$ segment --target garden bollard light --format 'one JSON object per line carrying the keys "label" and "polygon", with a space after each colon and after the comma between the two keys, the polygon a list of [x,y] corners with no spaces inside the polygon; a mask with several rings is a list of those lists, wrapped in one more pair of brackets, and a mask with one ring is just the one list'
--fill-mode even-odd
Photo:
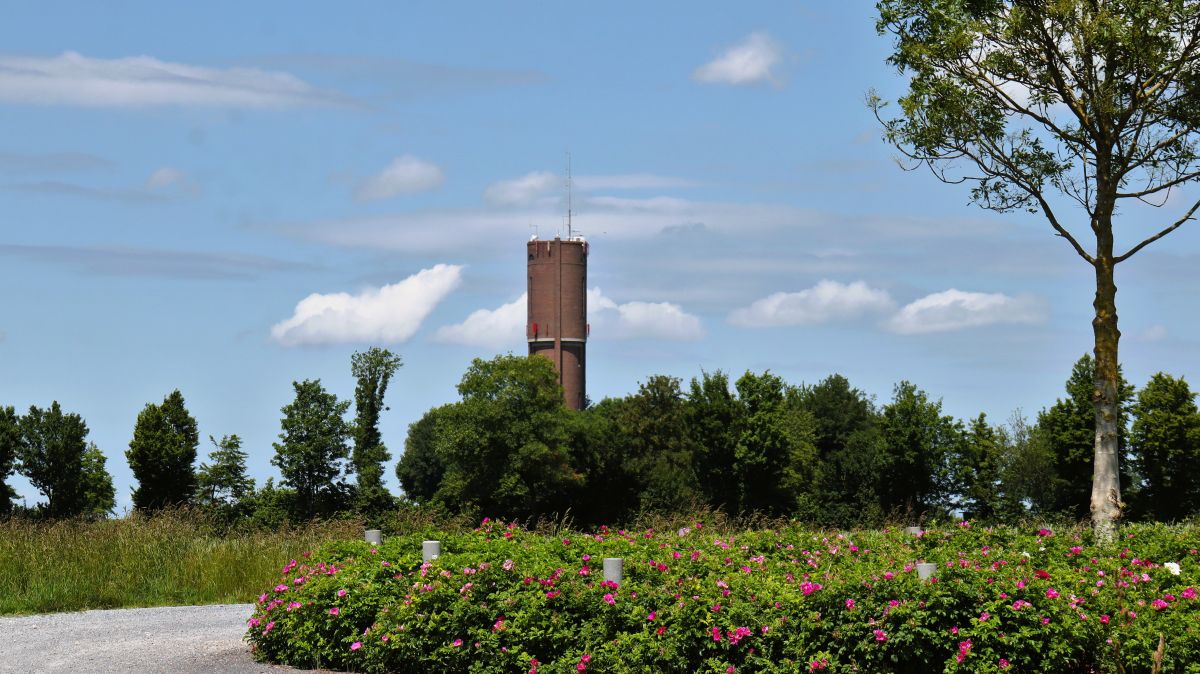
{"label": "garden bollard light", "polygon": [[906,528],[907,533],[914,536],[919,536],[923,531],[921,527],[917,526],[911,526]]}
{"label": "garden bollard light", "polygon": [[382,539],[381,534],[381,530],[375,529],[366,529],[364,535],[366,542],[367,542],[373,545],[380,545]]}
{"label": "garden bollard light", "polygon": [[423,542],[422,547],[422,557],[425,562],[435,560],[440,556],[441,550],[441,545],[439,540],[428,540]]}
{"label": "garden bollard light", "polygon": [[917,564],[916,567],[919,579],[923,581],[930,579],[937,568],[937,565],[933,563],[923,562]]}
{"label": "garden bollard light", "polygon": [[623,558],[604,558],[603,563],[603,570],[604,580],[609,582],[620,583],[623,578]]}

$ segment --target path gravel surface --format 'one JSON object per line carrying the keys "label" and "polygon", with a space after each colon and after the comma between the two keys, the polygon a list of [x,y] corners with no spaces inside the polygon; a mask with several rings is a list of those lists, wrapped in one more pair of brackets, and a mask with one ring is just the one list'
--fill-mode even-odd
{"label": "path gravel surface", "polygon": [[288,667],[260,664],[252,659],[248,646],[242,639],[253,604],[222,605],[106,610],[0,618],[0,673],[80,673],[113,674],[160,672],[174,674],[223,673],[242,674],[279,674],[298,671]]}

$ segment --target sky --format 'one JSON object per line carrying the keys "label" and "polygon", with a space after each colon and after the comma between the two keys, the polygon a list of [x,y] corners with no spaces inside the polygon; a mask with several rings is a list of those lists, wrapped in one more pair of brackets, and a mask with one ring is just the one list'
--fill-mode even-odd
{"label": "sky", "polygon": [[[200,427],[202,460],[212,448],[207,436],[240,435],[257,483],[278,474],[269,463],[294,380],[317,379],[341,398],[353,399],[352,352],[387,346],[405,361],[388,390],[381,431],[395,459],[402,453],[407,427],[431,407],[457,400],[456,385],[472,359],[524,351],[525,241],[565,234],[569,154],[573,230],[590,241],[588,395],[593,400],[632,393],[649,376],[770,370],[796,385],[837,373],[884,404],[898,381],[911,380],[957,417],[1031,415],[1060,397],[1072,364],[1091,347],[1092,271],[1037,213],[996,214],[971,204],[968,186],[942,184],[926,170],[903,171],[864,100],[869,89],[892,101],[904,92],[905,78],[885,62],[892,42],[875,31],[873,2],[408,3],[206,2],[21,3],[7,8],[0,35],[0,406],[60,405],[83,416],[115,479],[119,512],[129,506],[133,479],[124,458],[139,410],[179,388]],[[1192,222],[1117,268],[1125,377],[1138,387],[1159,370],[1196,381],[1200,226]],[[1177,193],[1163,208],[1133,207],[1118,214],[1118,241],[1129,245],[1178,217],[1190,202]],[[15,475],[10,480],[29,504],[39,501],[36,490]],[[1065,218],[1074,232],[1087,233],[1077,210]]]}

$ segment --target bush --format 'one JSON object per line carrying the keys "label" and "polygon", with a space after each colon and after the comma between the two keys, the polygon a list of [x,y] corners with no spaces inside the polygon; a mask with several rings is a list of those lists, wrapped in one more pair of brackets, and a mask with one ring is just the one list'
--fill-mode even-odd
{"label": "bush", "polygon": [[[394,536],[375,549],[362,542],[335,542],[285,566],[283,580],[260,596],[246,635],[259,659],[295,665],[373,672],[717,672],[1151,672],[1160,656],[1162,672],[1200,672],[1197,527],[1130,526],[1117,546],[1095,546],[1086,529],[949,527],[913,537],[901,531],[816,532],[796,526],[744,531],[715,530],[700,523],[674,530],[533,533],[488,520],[474,531],[441,533],[443,556],[426,564],[419,558],[424,532]],[[626,578],[618,585],[602,580],[602,558],[624,557]],[[921,581],[913,566],[924,559],[939,565],[933,579]],[[1161,634],[1166,647],[1156,656]]]}

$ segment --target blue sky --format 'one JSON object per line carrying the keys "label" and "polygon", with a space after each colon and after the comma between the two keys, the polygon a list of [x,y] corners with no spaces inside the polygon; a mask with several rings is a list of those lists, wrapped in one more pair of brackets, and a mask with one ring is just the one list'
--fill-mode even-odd
{"label": "blue sky", "polygon": [[[117,481],[119,507],[128,506],[132,478],[123,459],[139,409],[179,387],[204,436],[242,435],[258,483],[275,473],[269,462],[293,379],[317,378],[341,397],[353,397],[350,354],[372,345],[388,346],[406,361],[390,388],[382,431],[394,456],[400,455],[407,426],[430,407],[456,399],[455,385],[472,358],[524,351],[524,242],[563,230],[566,155],[573,157],[575,226],[591,241],[588,394],[594,399],[631,393],[647,375],[771,369],[794,383],[813,383],[836,371],[883,402],[900,379],[912,380],[961,418],[986,412],[998,423],[1019,407],[1031,415],[1058,397],[1073,362],[1090,348],[1091,271],[1037,214],[996,215],[969,204],[967,187],[942,185],[926,171],[902,172],[863,99],[871,87],[894,100],[905,83],[885,61],[891,41],[875,34],[872,2],[806,3],[363,3],[343,8],[314,3],[33,3],[7,8],[0,34],[0,405],[45,406],[54,400],[84,416]],[[1117,269],[1125,375],[1138,386],[1157,370],[1197,378],[1195,301],[1200,235],[1191,223]],[[1119,214],[1119,240],[1129,244],[1176,217],[1189,202],[1178,196],[1161,209],[1140,208]],[[12,478],[31,503],[37,492]]]}

